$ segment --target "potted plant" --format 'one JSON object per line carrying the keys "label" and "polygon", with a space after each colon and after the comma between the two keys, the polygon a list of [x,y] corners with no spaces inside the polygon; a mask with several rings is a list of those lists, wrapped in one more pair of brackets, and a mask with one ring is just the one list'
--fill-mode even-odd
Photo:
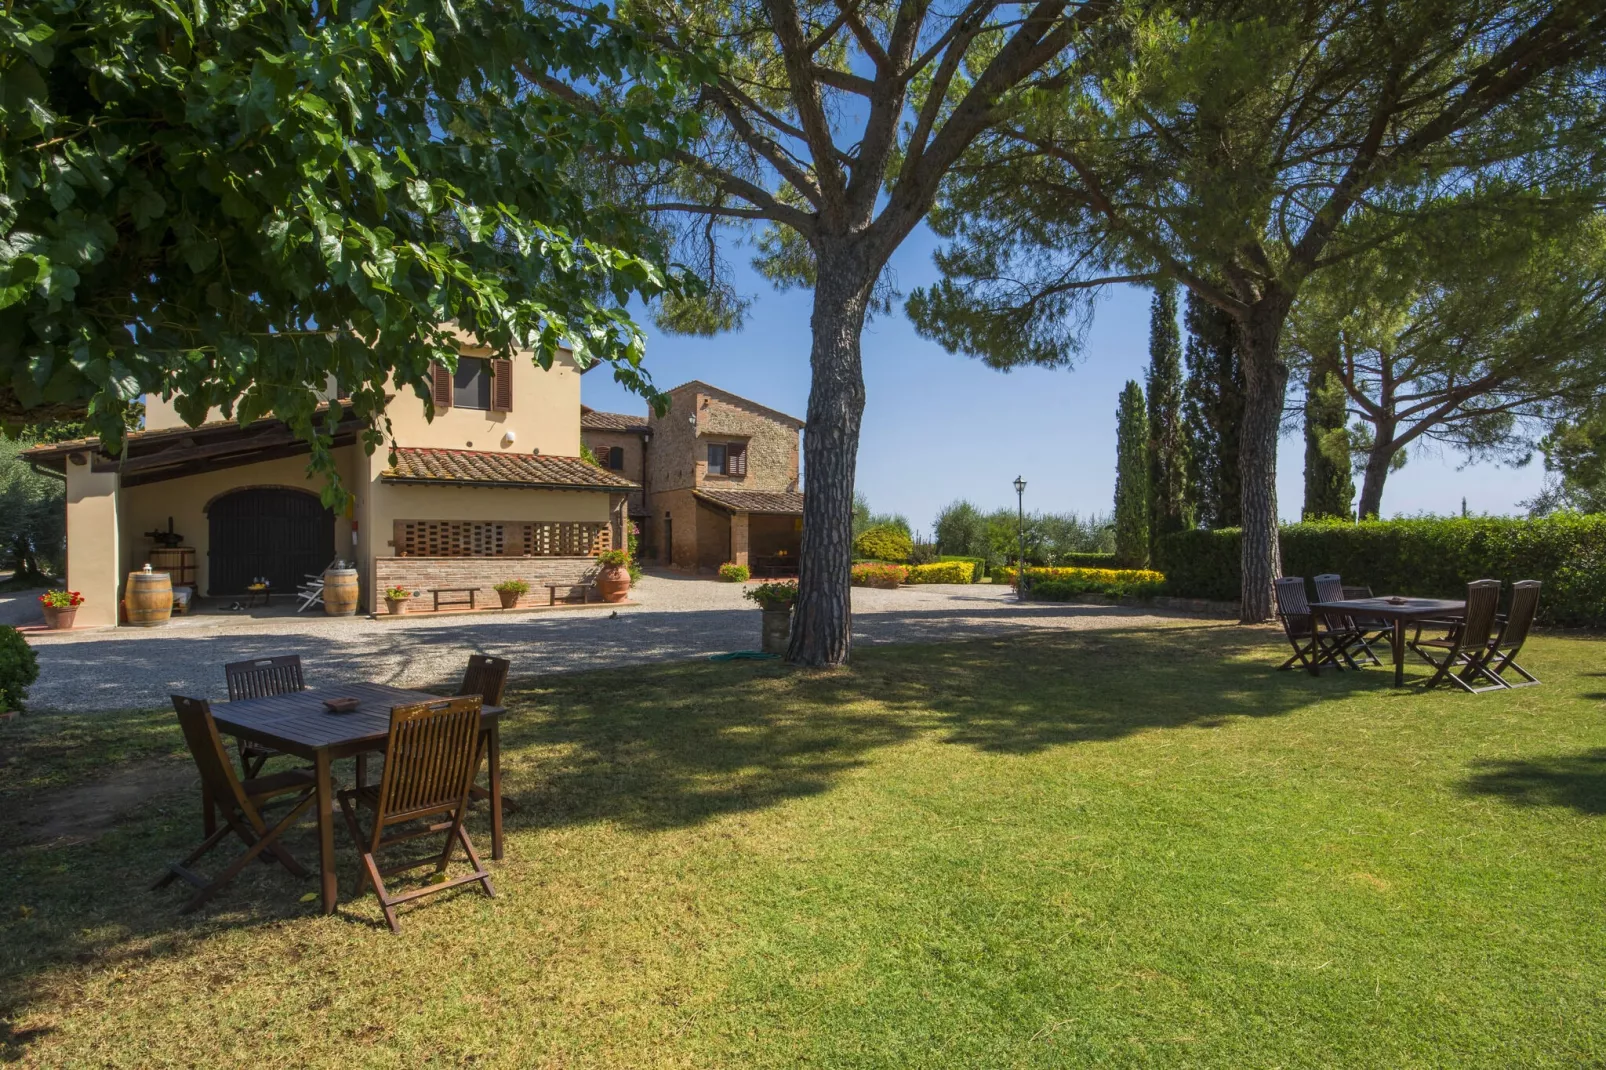
{"label": "potted plant", "polygon": [[621,602],[626,598],[630,585],[630,575],[628,567],[631,558],[627,550],[609,550],[598,555],[599,570],[594,581],[604,602]]}
{"label": "potted plant", "polygon": [[744,591],[744,597],[757,603],[762,611],[761,650],[766,653],[784,654],[789,642],[791,610],[797,599],[797,585],[795,581],[778,581],[762,584]]}
{"label": "potted plant", "polygon": [[50,590],[39,597],[47,627],[53,630],[65,630],[73,627],[77,607],[86,600],[79,592],[63,590]]}
{"label": "potted plant", "polygon": [[493,588],[499,596],[502,608],[507,609],[515,608],[518,599],[529,592],[529,584],[521,579],[512,579],[499,582]]}
{"label": "potted plant", "polygon": [[390,587],[385,590],[384,596],[389,614],[394,615],[402,614],[405,610],[405,605],[412,595],[408,589],[400,587]]}

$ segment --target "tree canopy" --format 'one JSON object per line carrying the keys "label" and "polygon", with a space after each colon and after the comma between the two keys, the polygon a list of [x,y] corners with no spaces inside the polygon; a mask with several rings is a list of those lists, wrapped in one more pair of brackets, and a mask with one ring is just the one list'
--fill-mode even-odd
{"label": "tree canopy", "polygon": [[[12,423],[80,417],[115,450],[127,409],[144,391],[177,396],[180,415],[197,423],[213,405],[244,421],[271,412],[314,442],[314,462],[333,474],[318,408],[332,376],[370,427],[365,445],[381,442],[386,389],[410,387],[426,400],[430,361],[455,364],[457,331],[500,352],[529,347],[546,364],[562,343],[582,366],[608,360],[627,384],[650,394],[640,332],[623,310],[628,299],[671,291],[647,226],[595,196],[583,163],[590,153],[624,147],[647,159],[669,151],[696,122],[665,103],[696,60],[653,52],[634,29],[597,10],[580,14],[493,0],[381,0],[347,5],[318,0],[187,4],[128,0],[43,0],[0,11],[0,420]],[[578,111],[532,84],[526,71],[558,72],[615,89],[608,109]]]}
{"label": "tree canopy", "polygon": [[1117,282],[1172,278],[1231,317],[1240,342],[1246,393],[1242,432],[1243,615],[1248,621],[1268,617],[1278,561],[1275,462],[1289,370],[1280,352],[1283,322],[1307,281],[1405,232],[1432,232],[1446,217],[1474,210],[1518,216],[1570,199],[1591,203],[1604,176],[1597,163],[1603,115],[1598,86],[1606,10],[1592,0],[1345,0],[1221,0],[1214,2],[1142,5],[1100,34],[1063,78],[1038,88],[976,144],[951,177],[933,225],[951,241],[937,258],[946,278],[910,298],[917,325],[944,344],[997,363],[1062,364],[1072,360],[1096,290]]}

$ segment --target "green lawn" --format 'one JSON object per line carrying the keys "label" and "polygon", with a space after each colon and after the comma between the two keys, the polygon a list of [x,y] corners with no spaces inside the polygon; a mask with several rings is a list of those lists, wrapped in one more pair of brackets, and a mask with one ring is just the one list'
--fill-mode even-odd
{"label": "green lawn", "polygon": [[[259,865],[198,917],[179,916],[180,892],[143,889],[197,835],[197,804],[183,791],[152,797],[98,840],[75,846],[23,846],[20,816],[78,775],[177,751],[165,714],[43,715],[0,726],[0,847],[0,1057],[41,1065],[246,1065],[748,1067],[1230,1066],[1235,1067],[1573,1066],[1606,1062],[1606,656],[1606,643],[1587,637],[1540,637],[1526,660],[1545,686],[1485,696],[1390,690],[1386,670],[1314,678],[1271,671],[1282,655],[1271,631],[1186,622],[1176,626],[860,651],[851,671],[803,675],[769,663],[686,664],[554,678],[516,686],[507,747],[508,787],[523,809],[510,818],[508,860],[493,866],[499,898],[452,894],[405,912],[401,937],[385,931],[370,897],[327,919],[299,899],[314,886]],[[317,855],[304,829],[290,843],[310,863]]]}

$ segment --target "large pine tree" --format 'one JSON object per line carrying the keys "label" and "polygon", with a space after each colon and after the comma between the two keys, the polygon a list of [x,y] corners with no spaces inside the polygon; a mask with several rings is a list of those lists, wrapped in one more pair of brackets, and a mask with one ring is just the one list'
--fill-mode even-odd
{"label": "large pine tree", "polygon": [[1184,423],[1187,441],[1188,483],[1196,521],[1206,528],[1234,527],[1242,523],[1239,451],[1244,408],[1245,388],[1234,324],[1229,315],[1198,298],[1190,291],[1186,302],[1185,323],[1189,336],[1185,354],[1188,376],[1184,406]]}
{"label": "large pine tree", "polygon": [[1147,376],[1147,411],[1148,419],[1147,462],[1150,499],[1149,516],[1149,560],[1157,560],[1156,545],[1160,536],[1191,527],[1191,514],[1188,506],[1186,480],[1187,453],[1183,421],[1183,380],[1180,336],[1177,323],[1177,299],[1174,285],[1164,284],[1158,287],[1151,304],[1150,361]]}
{"label": "large pine tree", "polygon": [[1355,489],[1352,474],[1347,424],[1347,396],[1340,374],[1340,359],[1336,345],[1312,356],[1308,371],[1304,414],[1305,450],[1303,519],[1352,518]]}
{"label": "large pine tree", "polygon": [[1118,407],[1117,450],[1117,466],[1114,505],[1115,549],[1118,564],[1124,567],[1141,567],[1148,562],[1149,501],[1148,470],[1146,461],[1147,421],[1143,391],[1137,381],[1128,381],[1121,394]]}

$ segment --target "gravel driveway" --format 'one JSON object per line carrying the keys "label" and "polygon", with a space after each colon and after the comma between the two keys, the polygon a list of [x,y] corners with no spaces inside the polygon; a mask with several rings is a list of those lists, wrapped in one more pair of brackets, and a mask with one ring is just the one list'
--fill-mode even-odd
{"label": "gravel driveway", "polygon": [[[705,578],[649,574],[631,593],[640,605],[522,613],[408,618],[396,621],[310,616],[176,618],[165,628],[29,634],[42,670],[27,703],[33,709],[92,710],[163,706],[171,692],[222,698],[222,663],[273,654],[298,653],[304,660],[309,687],[361,679],[403,686],[430,686],[458,679],[468,654],[479,651],[512,659],[514,676],[577,671],[607,666],[692,658],[757,647],[759,624],[757,609],[741,598],[742,586]],[[987,585],[933,585],[893,590],[854,589],[854,632],[856,643],[932,642],[1027,629],[1075,629],[1155,624],[1177,616],[1111,606],[1016,603],[1007,587]]]}

